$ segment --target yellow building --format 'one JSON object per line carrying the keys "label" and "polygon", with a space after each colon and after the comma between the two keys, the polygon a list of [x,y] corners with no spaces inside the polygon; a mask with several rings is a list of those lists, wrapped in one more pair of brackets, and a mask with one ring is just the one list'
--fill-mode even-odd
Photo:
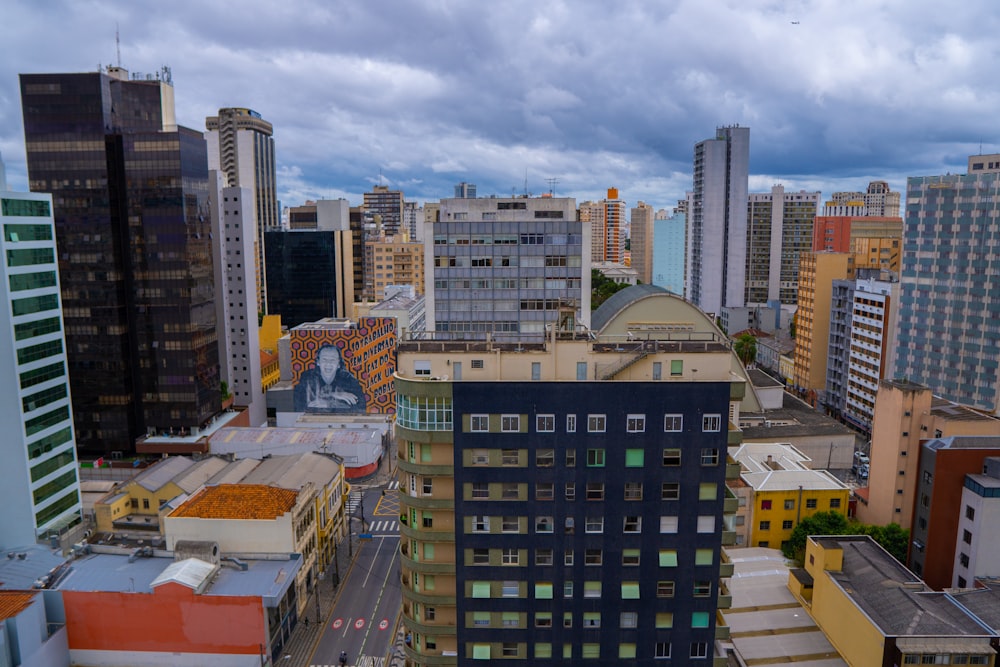
{"label": "yellow building", "polygon": [[744,443],[730,454],[741,467],[741,479],[745,485],[736,495],[746,497],[744,526],[737,526],[737,543],[753,547],[781,548],[791,537],[792,532],[801,520],[819,512],[834,512],[847,516],[850,489],[827,471],[810,469],[811,460],[791,445],[774,443]]}
{"label": "yellow building", "polygon": [[982,604],[997,609],[998,593],[987,589],[972,591],[966,596],[934,592],[867,536],[839,536],[835,537],[812,537],[807,541],[804,569],[792,570],[789,576],[789,588],[846,662],[853,667],[882,667],[886,665],[995,665],[995,636],[976,617],[971,609]]}
{"label": "yellow building", "polygon": [[366,240],[365,245],[366,258],[364,288],[362,295],[363,300],[379,302],[385,298],[385,287],[392,285],[413,285],[418,295],[424,294],[424,244],[419,242],[409,242],[403,235],[395,237],[382,237],[376,240]]}
{"label": "yellow building", "polygon": [[832,287],[833,280],[847,278],[849,253],[813,252],[802,254],[799,279],[798,306],[796,313],[796,345],[794,355],[794,388],[806,396],[809,403],[815,406],[815,392],[825,389]]}

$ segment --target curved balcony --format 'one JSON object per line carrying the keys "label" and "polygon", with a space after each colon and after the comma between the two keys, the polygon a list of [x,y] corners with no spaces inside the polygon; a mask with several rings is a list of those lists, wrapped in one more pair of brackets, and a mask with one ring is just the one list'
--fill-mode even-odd
{"label": "curved balcony", "polygon": [[411,463],[400,457],[397,461],[397,465],[400,471],[423,475],[431,475],[452,477],[454,474],[454,465],[435,465],[419,463]]}
{"label": "curved balcony", "polygon": [[456,572],[456,563],[448,563],[432,562],[415,560],[401,553],[400,556],[401,565],[408,570],[417,572],[423,574],[449,574],[454,575]]}
{"label": "curved balcony", "polygon": [[400,527],[400,532],[401,536],[426,542],[432,542],[436,544],[446,542],[455,543],[455,533],[452,531],[435,531],[431,529],[413,529],[401,520]]}
{"label": "curved balcony", "polygon": [[457,664],[457,655],[449,656],[428,654],[417,652],[408,646],[404,646],[404,652],[409,661],[424,665],[431,667],[437,667],[452,666]]}
{"label": "curved balcony", "polygon": [[443,499],[427,496],[414,496],[401,492],[400,495],[400,502],[405,504],[408,507],[419,509],[454,509],[454,498],[448,498]]}
{"label": "curved balcony", "polygon": [[402,597],[408,601],[439,606],[456,606],[456,596],[429,595],[421,592],[414,591],[404,586],[402,589]]}

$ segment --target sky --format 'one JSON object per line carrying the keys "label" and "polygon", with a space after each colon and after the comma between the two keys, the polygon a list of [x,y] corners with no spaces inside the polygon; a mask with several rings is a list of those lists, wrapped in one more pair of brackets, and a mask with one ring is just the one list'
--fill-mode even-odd
{"label": "sky", "polygon": [[693,146],[725,125],[750,126],[750,192],[765,192],[780,182],[787,191],[863,191],[871,179],[887,180],[894,190],[905,191],[906,176],[964,172],[969,154],[1000,152],[998,65],[1000,6],[993,0],[684,0],[275,0],[138,2],[134,0],[3,0],[0,25],[0,149],[11,189],[27,189],[18,73],[87,72],[118,63],[132,72],[155,73],[164,65],[172,68],[178,123],[198,130],[221,107],[250,107],[274,125],[280,199],[286,207],[309,199],[345,197],[355,206],[376,183],[403,190],[407,200],[424,202],[452,196],[455,183],[476,183],[480,196],[543,193],[600,201],[613,186],[630,207],[641,201],[669,210],[690,189]]}

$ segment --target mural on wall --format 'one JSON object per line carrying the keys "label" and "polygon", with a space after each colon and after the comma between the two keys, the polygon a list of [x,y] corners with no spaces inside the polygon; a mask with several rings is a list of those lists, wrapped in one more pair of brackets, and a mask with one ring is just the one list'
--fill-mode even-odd
{"label": "mural on wall", "polygon": [[294,391],[294,410],[313,413],[352,414],[374,413],[391,414],[395,413],[395,396],[393,377],[396,367],[396,341],[395,318],[364,318],[350,329],[334,329],[301,327],[289,331]]}

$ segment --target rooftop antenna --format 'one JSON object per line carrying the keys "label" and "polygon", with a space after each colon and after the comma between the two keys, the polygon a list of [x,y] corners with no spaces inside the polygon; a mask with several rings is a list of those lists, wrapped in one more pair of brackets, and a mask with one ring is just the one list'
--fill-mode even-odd
{"label": "rooftop antenna", "polygon": [[119,25],[116,21],[116,55],[117,65],[120,69],[121,65],[120,46]]}
{"label": "rooftop antenna", "polygon": [[524,195],[526,199],[529,195],[528,191],[527,178],[527,169],[525,169],[524,188]]}
{"label": "rooftop antenna", "polygon": [[549,186],[549,195],[554,197],[554,187],[558,184],[559,180],[553,177],[546,179]]}

